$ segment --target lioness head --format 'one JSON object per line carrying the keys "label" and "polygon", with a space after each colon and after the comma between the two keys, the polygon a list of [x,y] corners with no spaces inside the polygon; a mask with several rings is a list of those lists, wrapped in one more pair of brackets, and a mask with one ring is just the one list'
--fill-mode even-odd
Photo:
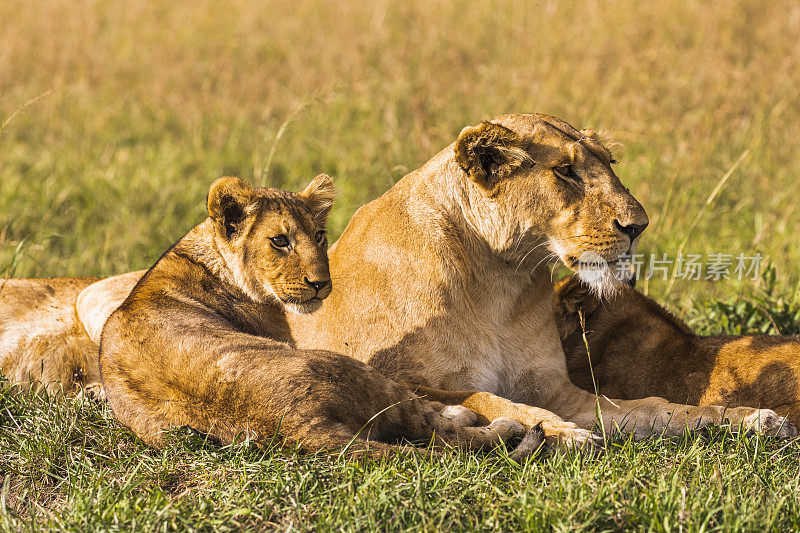
{"label": "lioness head", "polygon": [[254,188],[239,178],[225,177],[213,182],[208,194],[208,213],[213,225],[215,243],[236,284],[253,300],[263,302],[276,298],[292,311],[306,313],[318,309],[323,299],[329,295],[332,287],[328,264],[325,224],[332,205],[335,192],[331,178],[326,175],[319,175],[302,192],[294,193],[268,188]]}
{"label": "lioness head", "polygon": [[612,169],[614,161],[610,152],[590,129],[579,131],[561,120],[545,115],[527,115],[506,115],[463,130],[455,144],[455,158],[477,198],[470,201],[481,205],[482,222],[475,224],[494,250],[523,265],[538,265],[553,255],[576,272],[600,294],[613,293],[631,274],[622,257],[634,252],[639,236],[649,223],[643,208],[622,184]]}

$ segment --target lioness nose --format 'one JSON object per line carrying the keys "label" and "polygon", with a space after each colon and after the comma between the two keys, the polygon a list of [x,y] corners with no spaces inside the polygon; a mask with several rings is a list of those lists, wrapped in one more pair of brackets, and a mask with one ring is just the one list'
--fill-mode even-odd
{"label": "lioness nose", "polygon": [[631,224],[623,226],[619,221],[615,219],[613,223],[614,228],[624,234],[628,236],[631,241],[635,240],[645,229],[648,225],[647,223],[643,224]]}
{"label": "lioness nose", "polygon": [[303,277],[304,281],[318,292],[325,288],[331,284],[331,280],[324,280],[312,281],[307,277]]}

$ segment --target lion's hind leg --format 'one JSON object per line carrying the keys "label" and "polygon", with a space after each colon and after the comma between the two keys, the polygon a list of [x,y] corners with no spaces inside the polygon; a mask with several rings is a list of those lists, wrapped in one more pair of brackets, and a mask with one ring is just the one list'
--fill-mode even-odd
{"label": "lion's hind leg", "polygon": [[512,452],[512,457],[519,459],[535,452],[543,440],[543,436],[538,438],[539,431],[527,431],[516,421],[509,419],[499,419],[489,426],[483,427],[461,427],[444,418],[428,430],[412,432],[404,437],[419,445],[390,443],[369,438],[370,431],[366,428],[355,435],[345,429],[340,430],[316,428],[303,439],[300,444],[302,448],[310,452],[324,453],[333,456],[341,455],[353,459],[368,457],[376,459],[386,458],[399,454],[426,456],[431,454],[438,455],[442,449],[451,448],[484,451],[492,449],[504,442],[508,438],[524,437],[521,444]]}

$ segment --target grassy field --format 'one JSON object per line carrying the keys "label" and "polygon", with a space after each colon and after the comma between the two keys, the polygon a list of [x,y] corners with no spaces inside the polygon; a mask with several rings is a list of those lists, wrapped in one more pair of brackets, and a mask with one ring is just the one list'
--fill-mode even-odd
{"label": "grassy field", "polygon": [[[335,176],[340,193],[331,223],[335,238],[354,211],[452,141],[463,127],[505,112],[545,112],[605,132],[621,162],[616,170],[652,216],[639,251],[649,254],[761,254],[773,267],[756,281],[643,281],[642,288],[688,318],[700,332],[800,331],[800,179],[800,6],[794,1],[530,2],[246,2],[124,2],[109,0],[0,1],[0,274],[20,276],[103,275],[146,267],[202,217],[207,184],[225,173],[293,189],[321,171]],[[178,433],[167,451],[149,451],[115,423],[107,408],[92,403],[14,396],[4,389],[0,399],[0,528],[202,529],[446,529],[795,529],[800,527],[800,446],[714,434],[709,441],[621,443],[599,460],[559,454],[519,466],[506,459],[452,454],[425,463],[403,457],[378,465],[302,457],[290,450],[220,449],[188,433]]]}

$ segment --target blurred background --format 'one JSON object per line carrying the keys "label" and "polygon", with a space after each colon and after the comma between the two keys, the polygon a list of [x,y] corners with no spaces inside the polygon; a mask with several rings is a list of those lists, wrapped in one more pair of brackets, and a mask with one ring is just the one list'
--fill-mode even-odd
{"label": "blurred background", "polygon": [[[16,276],[106,275],[149,266],[173,242],[205,216],[204,197],[211,180],[228,173],[269,185],[296,189],[321,171],[335,176],[340,194],[329,229],[336,238],[358,206],[377,196],[455,139],[461,128],[506,112],[544,112],[604,132],[620,162],[615,170],[647,209],[652,221],[642,240],[641,253],[674,256],[684,242],[683,253],[762,255],[775,266],[765,283],[793,306],[798,302],[800,266],[800,4],[793,1],[628,1],[450,2],[422,1],[257,2],[245,1],[139,2],[71,0],[3,0],[0,11],[0,268]],[[659,276],[639,287],[678,309],[712,296],[728,303],[763,290],[765,281],[679,281],[671,286]]]}

